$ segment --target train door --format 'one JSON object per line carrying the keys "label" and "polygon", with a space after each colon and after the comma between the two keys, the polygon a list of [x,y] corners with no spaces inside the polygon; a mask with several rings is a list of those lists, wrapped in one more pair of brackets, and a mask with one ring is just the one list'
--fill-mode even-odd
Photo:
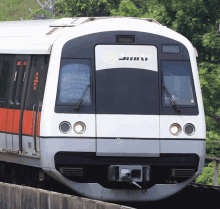
{"label": "train door", "polygon": [[19,135],[21,124],[22,118],[22,114],[21,114],[25,97],[25,88],[27,81],[27,77],[31,57],[28,55],[16,55],[15,58],[14,68],[13,70],[11,82],[11,88],[10,97],[8,105],[7,116],[7,128],[6,141],[7,147],[6,145],[7,150],[18,151],[20,150],[21,146],[19,143]]}
{"label": "train door", "polygon": [[7,148],[6,137],[7,126],[6,126],[8,110],[8,104],[10,88],[10,84],[12,76],[13,67],[14,61],[14,55],[0,55],[0,116],[1,114],[0,121],[0,149],[4,150],[5,149]]}
{"label": "train door", "polygon": [[41,110],[43,98],[43,96],[46,79],[47,70],[48,66],[49,56],[41,55],[33,55],[32,58],[29,76],[27,87],[26,99],[25,99],[23,115],[22,128],[22,147],[23,151],[32,155],[38,155],[39,151],[39,145],[40,141],[39,140],[40,122]]}
{"label": "train door", "polygon": [[95,50],[96,82],[96,120],[97,142],[97,155],[110,156],[150,156],[159,157],[159,99],[158,80],[157,49],[155,46],[133,45],[96,45]]}

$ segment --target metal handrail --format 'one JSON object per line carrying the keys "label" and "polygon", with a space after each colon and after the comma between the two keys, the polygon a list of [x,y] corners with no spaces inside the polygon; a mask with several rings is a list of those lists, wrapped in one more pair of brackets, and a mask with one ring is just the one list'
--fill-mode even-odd
{"label": "metal handrail", "polygon": [[214,175],[213,184],[214,186],[218,186],[218,172],[219,168],[220,158],[217,157],[205,156],[205,159],[210,160],[214,160]]}

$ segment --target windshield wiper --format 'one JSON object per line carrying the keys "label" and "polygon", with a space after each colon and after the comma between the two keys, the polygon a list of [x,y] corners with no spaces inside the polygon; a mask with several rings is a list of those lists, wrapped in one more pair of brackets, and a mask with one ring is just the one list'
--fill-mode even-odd
{"label": "windshield wiper", "polygon": [[82,95],[78,101],[77,106],[74,107],[74,110],[79,110],[80,105],[88,89],[91,85],[90,83],[89,86],[88,84]]}
{"label": "windshield wiper", "polygon": [[176,102],[173,98],[172,96],[166,87],[163,85],[162,88],[166,94],[170,101],[176,112],[181,112],[181,111],[178,106]]}

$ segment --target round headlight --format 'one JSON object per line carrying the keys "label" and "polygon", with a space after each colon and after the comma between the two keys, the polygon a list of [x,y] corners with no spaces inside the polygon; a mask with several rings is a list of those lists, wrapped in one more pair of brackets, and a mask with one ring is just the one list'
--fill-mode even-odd
{"label": "round headlight", "polygon": [[176,136],[180,134],[181,132],[181,126],[179,124],[175,123],[170,126],[170,130],[171,134]]}
{"label": "round headlight", "polygon": [[71,129],[71,124],[69,122],[63,121],[65,122],[61,122],[59,126],[60,131],[65,134],[69,133]]}
{"label": "round headlight", "polygon": [[184,130],[185,134],[189,135],[193,135],[195,132],[195,128],[193,124],[188,123],[188,125],[187,123],[184,127]]}
{"label": "round headlight", "polygon": [[86,128],[85,124],[82,122],[76,122],[73,127],[74,131],[78,134],[81,134],[85,132]]}

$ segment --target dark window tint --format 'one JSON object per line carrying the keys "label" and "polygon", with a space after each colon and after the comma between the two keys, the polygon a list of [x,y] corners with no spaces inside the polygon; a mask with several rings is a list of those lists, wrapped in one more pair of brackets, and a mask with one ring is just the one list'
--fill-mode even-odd
{"label": "dark window tint", "polygon": [[8,84],[8,80],[10,73],[10,64],[11,64],[10,60],[0,60],[0,71],[1,69],[0,74],[0,101],[4,101],[5,99],[7,86]]}
{"label": "dark window tint", "polygon": [[180,53],[180,46],[178,45],[162,45],[162,53]]}
{"label": "dark window tint", "polygon": [[23,63],[21,71],[22,76],[21,79],[22,79],[19,87],[19,94],[17,99],[17,103],[19,103],[20,105],[21,99],[21,98],[23,90],[24,83],[26,70],[27,61],[25,61],[27,60],[23,61]]}
{"label": "dark window tint", "polygon": [[14,102],[15,98],[17,85],[19,76],[21,72],[20,71],[20,66],[21,62],[19,61],[17,61],[16,66],[14,77],[13,81],[14,81],[13,85],[13,89],[11,99],[12,102]]}
{"label": "dark window tint", "polygon": [[43,55],[34,55],[32,59],[29,77],[28,82],[27,92],[25,106],[25,110],[36,110],[36,105],[38,105],[39,99],[40,90],[41,84],[43,81],[43,73],[45,56]]}
{"label": "dark window tint", "polygon": [[[193,79],[192,78],[190,63],[189,61],[162,61],[163,79],[163,84],[168,90],[172,96],[175,101],[176,101],[178,105],[191,106],[195,106],[195,100],[193,92],[192,83]],[[166,106],[171,106],[171,103],[164,91],[163,93],[163,105]]]}
{"label": "dark window tint", "polygon": [[127,68],[116,68],[110,69],[100,70],[96,71],[96,110],[97,114],[120,114],[157,115],[159,114],[159,106],[158,83],[158,72],[150,70],[137,69]]}
{"label": "dark window tint", "polygon": [[[80,98],[83,94],[87,87],[91,83],[90,79],[91,75],[91,60],[87,59],[62,59],[61,64],[61,68],[60,72],[58,90],[57,101],[57,105],[73,105],[77,104]],[[91,87],[89,87],[85,95],[81,104],[87,105],[91,105],[92,104],[91,99]]]}

